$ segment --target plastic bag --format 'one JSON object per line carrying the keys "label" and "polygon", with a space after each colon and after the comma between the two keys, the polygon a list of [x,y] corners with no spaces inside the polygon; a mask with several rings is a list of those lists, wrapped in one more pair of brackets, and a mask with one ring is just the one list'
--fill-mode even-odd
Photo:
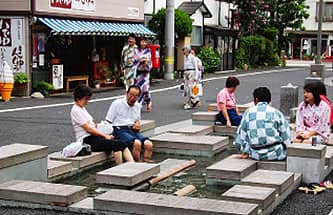
{"label": "plastic bag", "polygon": [[112,134],[113,132],[113,128],[112,124],[106,121],[102,121],[98,124],[97,125],[97,130],[103,133],[104,134]]}
{"label": "plastic bag", "polygon": [[78,142],[73,142],[66,146],[62,151],[62,156],[65,157],[74,157],[82,150],[83,144],[81,141],[76,141]]}
{"label": "plastic bag", "polygon": [[203,94],[202,84],[194,84],[191,88],[191,95],[195,97],[198,96],[202,96]]}

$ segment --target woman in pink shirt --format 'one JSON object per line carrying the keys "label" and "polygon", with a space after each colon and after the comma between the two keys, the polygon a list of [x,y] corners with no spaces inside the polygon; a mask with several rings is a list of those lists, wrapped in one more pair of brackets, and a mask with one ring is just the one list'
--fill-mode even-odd
{"label": "woman in pink shirt", "polygon": [[217,116],[217,121],[222,123],[223,125],[227,125],[228,127],[233,126],[237,126],[239,125],[242,118],[241,114],[240,116],[236,105],[236,101],[234,93],[237,87],[240,83],[239,79],[235,77],[228,77],[226,81],[226,87],[219,92],[217,96],[217,108],[219,112]]}

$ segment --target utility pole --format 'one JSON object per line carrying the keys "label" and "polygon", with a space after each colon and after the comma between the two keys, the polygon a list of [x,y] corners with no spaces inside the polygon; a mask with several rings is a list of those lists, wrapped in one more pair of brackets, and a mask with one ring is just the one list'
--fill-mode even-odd
{"label": "utility pole", "polygon": [[174,60],[175,62],[174,55],[174,38],[175,26],[174,19],[175,21],[174,6],[174,0],[166,0],[166,14],[165,35],[165,42],[166,46],[164,63],[165,67],[164,79],[169,80],[173,80],[174,78],[174,73],[173,75],[174,69]]}
{"label": "utility pole", "polygon": [[321,48],[322,32],[322,28],[323,12],[323,0],[320,0],[319,2],[318,19],[318,25],[317,42],[317,52],[315,62],[315,64],[321,64]]}

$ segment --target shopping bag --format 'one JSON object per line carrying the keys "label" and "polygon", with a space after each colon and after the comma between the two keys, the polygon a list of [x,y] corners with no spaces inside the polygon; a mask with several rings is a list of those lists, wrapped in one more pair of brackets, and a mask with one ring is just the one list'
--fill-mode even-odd
{"label": "shopping bag", "polygon": [[106,121],[101,121],[101,122],[97,124],[97,130],[103,133],[104,134],[109,134],[109,135],[113,133],[113,128],[112,124]]}
{"label": "shopping bag", "polygon": [[203,94],[202,84],[194,84],[193,86],[192,84],[191,92],[191,96],[195,97],[198,96],[202,96]]}
{"label": "shopping bag", "polygon": [[73,142],[66,146],[62,151],[62,156],[65,157],[74,157],[82,150],[83,146],[83,145],[82,141],[76,141],[78,142]]}

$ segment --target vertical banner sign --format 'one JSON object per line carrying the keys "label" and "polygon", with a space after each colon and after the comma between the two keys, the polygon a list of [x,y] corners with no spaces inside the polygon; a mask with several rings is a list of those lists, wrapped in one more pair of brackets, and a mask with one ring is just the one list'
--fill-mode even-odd
{"label": "vertical banner sign", "polygon": [[55,89],[62,89],[63,87],[63,65],[61,64],[57,64],[59,65],[52,65],[52,83]]}
{"label": "vertical banner sign", "polygon": [[25,55],[26,54],[25,47],[25,38],[24,34],[25,32],[24,21],[23,17],[0,17],[0,56],[4,56],[5,61],[7,62],[14,73],[21,72],[26,72],[26,68]]}

